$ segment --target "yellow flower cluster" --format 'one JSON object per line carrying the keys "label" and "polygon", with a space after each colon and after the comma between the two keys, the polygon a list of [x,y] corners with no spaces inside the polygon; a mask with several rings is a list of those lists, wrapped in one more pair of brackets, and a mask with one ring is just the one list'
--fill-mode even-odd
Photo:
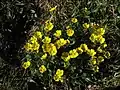
{"label": "yellow flower cluster", "polygon": [[33,51],[39,52],[40,43],[39,45],[38,40],[39,39],[43,38],[42,37],[42,35],[40,31],[36,31],[34,34],[28,41],[24,46],[24,47],[27,52],[35,52]]}
{"label": "yellow flower cluster", "polygon": [[91,64],[94,71],[97,72],[98,72],[99,68],[98,65],[102,62],[104,61],[104,57],[100,56],[97,57],[93,56],[90,61]]}
{"label": "yellow flower cluster", "polygon": [[101,28],[97,28],[99,29],[94,30],[89,39],[92,41],[90,42],[103,44],[105,42],[105,38],[103,38],[104,32],[105,34],[105,29]]}
{"label": "yellow flower cluster", "polygon": [[83,53],[83,49],[82,51],[81,47],[78,47],[78,48],[71,50],[68,52],[63,52],[61,58],[66,62],[68,62],[71,58],[75,58],[79,56],[79,54],[82,54]]}
{"label": "yellow flower cluster", "polygon": [[90,63],[93,65],[98,65],[102,62],[104,61],[104,57],[100,56],[97,57],[95,56],[91,58]]}
{"label": "yellow flower cluster", "polygon": [[43,65],[41,65],[39,69],[40,73],[43,73],[47,70],[45,66]]}
{"label": "yellow flower cluster", "polygon": [[45,30],[47,32],[51,31],[52,30],[54,26],[52,22],[49,20],[48,19],[45,23],[44,31]]}
{"label": "yellow flower cluster", "polygon": [[[90,62],[94,71],[97,72],[98,72],[99,68],[98,65],[105,60],[104,59],[104,57],[107,58],[110,57],[110,53],[108,52],[104,52],[104,56],[105,57],[101,56],[97,56],[99,57],[94,56],[98,53],[93,49],[89,49],[87,45],[85,44],[81,44],[80,47],[76,48],[76,52],[73,48],[73,52],[72,50],[71,53],[72,57],[70,57],[70,53],[63,53],[61,58],[65,61],[65,62],[70,60],[70,58],[75,58],[79,55],[77,54],[83,54],[81,53],[86,52],[90,57],[91,55],[91,59]],[[103,52],[102,48],[106,48],[105,47],[108,45],[104,43],[103,45],[102,43],[102,47],[100,45],[97,49],[97,51],[101,53],[103,53]]]}
{"label": "yellow flower cluster", "polygon": [[[61,56],[61,59],[63,59],[66,65],[66,67],[69,63],[70,65],[69,60],[74,58],[74,59],[78,57],[79,55],[83,53],[87,53],[90,57],[91,55],[90,64],[95,72],[98,72],[99,70],[99,69],[98,65],[105,60],[103,59],[106,58],[110,58],[110,53],[103,50],[108,45],[105,42],[104,33],[105,35],[105,29],[93,24],[90,25],[89,23],[85,23],[81,26],[83,26],[84,30],[91,29],[93,30],[89,38],[92,43],[95,44],[93,47],[89,49],[87,45],[87,44],[84,43],[82,44],[78,47],[68,51],[69,52],[63,52]],[[67,39],[66,41],[63,37],[62,39],[62,30],[57,30],[53,33],[54,32],[50,32],[54,27],[53,23],[52,22],[52,15],[51,18],[45,22],[45,24],[43,28],[44,29],[42,33],[39,31],[34,32],[33,36],[31,37],[25,45],[24,47],[26,51],[31,52],[35,51],[38,52],[39,52],[40,44],[37,42],[41,40],[42,45],[41,46],[43,52],[39,54],[41,55],[40,60],[42,60],[42,62],[45,62],[45,59],[49,56],[47,55],[54,56],[55,56],[60,48],[70,43],[71,42]],[[75,33],[74,30],[75,27],[71,27],[71,25],[78,22],[77,18],[71,18],[71,21],[73,23],[68,26],[66,28],[66,34],[70,40],[73,40],[74,38],[73,39],[71,38],[74,34]],[[64,72],[63,70],[57,69],[57,70],[53,78],[55,81],[60,82],[58,81],[63,82],[63,78]],[[22,66],[25,70],[26,69],[31,65],[30,61],[26,61],[28,62],[24,62]],[[47,70],[45,66],[43,65],[42,64],[39,68],[40,73],[44,73]],[[55,9],[56,11],[57,5],[49,10],[49,12],[53,12]],[[98,43],[101,45],[98,47],[95,46],[97,46],[96,44]],[[102,56],[103,52],[105,54]],[[84,9],[87,11],[87,8]],[[54,38],[54,40],[51,39]],[[93,48],[94,46],[96,47],[94,48]],[[76,38],[75,40],[77,40]],[[94,28],[91,28],[92,27]]]}
{"label": "yellow flower cluster", "polygon": [[45,52],[49,53],[49,55],[53,56],[57,54],[57,50],[56,46],[52,43],[46,43],[42,45],[43,52],[47,53]]}
{"label": "yellow flower cluster", "polygon": [[[107,44],[105,43],[103,44],[97,48],[97,52],[101,54],[97,54],[99,55],[101,55],[96,57],[95,54],[96,56],[96,52],[95,51],[91,49],[91,53],[88,53],[91,57],[90,64],[91,62],[92,67],[95,72],[98,72],[99,68],[98,65],[105,60],[103,59],[105,58],[109,59],[110,57],[110,53],[107,51],[103,50],[106,46],[107,48]],[[87,51],[89,52],[89,50]]]}
{"label": "yellow flower cluster", "polygon": [[25,62],[24,62],[22,66],[25,70],[26,69],[31,65],[31,62],[29,61]]}
{"label": "yellow flower cluster", "polygon": [[66,62],[68,62],[71,58],[75,58],[79,56],[79,54],[83,54],[81,53],[85,52],[92,57],[96,54],[95,50],[93,49],[88,49],[87,45],[85,44],[81,44],[78,48],[71,50],[68,52],[63,52],[61,58]]}
{"label": "yellow flower cluster", "polygon": [[102,62],[104,61],[104,57],[109,59],[110,58],[110,54],[107,50],[105,53],[104,51],[104,56],[100,56],[96,57],[97,56],[92,56],[92,57],[90,61],[91,64],[94,71],[97,72],[98,72],[99,68],[98,65]]}
{"label": "yellow flower cluster", "polygon": [[57,69],[56,74],[54,76],[54,80],[58,82],[58,81],[63,82],[63,77],[64,71],[59,69]]}
{"label": "yellow flower cluster", "polygon": [[77,50],[81,55],[84,51],[85,52],[90,56],[93,57],[96,53],[94,49],[89,49],[87,45],[85,44],[81,44],[80,47],[77,48]]}
{"label": "yellow flower cluster", "polygon": [[70,42],[69,40],[64,40],[64,38],[61,38],[55,42],[55,45],[57,48],[58,49],[63,46]]}
{"label": "yellow flower cluster", "polygon": [[[95,24],[92,24],[91,26],[93,29],[91,36],[89,38],[91,41],[92,42],[96,45],[98,43],[101,45],[97,47],[97,53],[96,53],[94,49],[90,49],[90,51],[88,48],[87,53],[87,54],[91,56],[91,60],[90,61],[91,65],[93,65],[93,67],[92,67],[95,72],[98,72],[99,68],[98,65],[102,62],[104,61],[104,57],[107,58],[111,57],[110,56],[110,53],[108,51],[102,50],[107,47],[107,44],[105,42],[105,38],[103,36],[105,33],[105,29],[104,28],[100,28],[99,25]],[[100,56],[95,57],[97,56],[95,56],[98,52],[98,56],[99,54],[100,52]],[[102,55],[104,56],[101,56]]]}

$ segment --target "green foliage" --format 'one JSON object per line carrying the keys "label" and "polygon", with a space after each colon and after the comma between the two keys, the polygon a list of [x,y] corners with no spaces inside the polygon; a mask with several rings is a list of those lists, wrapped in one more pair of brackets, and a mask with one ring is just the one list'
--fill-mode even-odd
{"label": "green foliage", "polygon": [[[39,3],[38,8],[42,10],[43,13],[39,14],[39,10],[35,9],[39,18],[34,22],[38,24],[31,26],[33,27],[27,35],[28,39],[25,44],[21,45],[24,47],[20,48],[21,53],[20,51],[18,60],[21,60],[21,64],[20,69],[27,73],[29,77],[33,79],[36,84],[41,88],[39,89],[55,90],[58,88],[62,90],[66,90],[70,89],[74,90],[76,89],[80,90],[80,89],[84,90],[88,85],[96,85],[102,87],[100,88],[110,87],[110,85],[116,86],[120,85],[119,77],[120,53],[120,25],[119,27],[120,21],[120,9],[119,0],[77,0],[71,1],[73,0],[51,0],[51,3],[47,0],[40,0]],[[57,69],[63,70],[63,75],[57,77],[61,80],[54,79],[55,75],[57,75]],[[61,30],[63,34],[59,37],[55,37],[54,34],[57,30]],[[101,40],[108,45],[106,48],[103,48]],[[101,53],[96,50],[100,46],[104,52]],[[36,31],[40,32],[42,36],[38,36],[34,34]],[[70,20],[75,17],[78,21],[75,23]],[[104,60],[98,61],[98,56],[102,56]],[[49,9],[57,6],[55,10],[49,12]],[[23,65],[26,61],[30,62],[28,66]],[[88,49],[85,50],[85,46],[80,45],[83,44],[88,45]],[[29,14],[25,11],[27,19],[32,19],[29,18]],[[44,60],[40,58],[45,54],[47,54]],[[47,35],[51,39],[47,39],[43,41],[43,40]],[[98,36],[96,33],[99,28],[102,31],[98,33]],[[59,41],[62,37],[64,39],[59,44]],[[104,33],[104,28],[106,34],[100,35],[101,32]],[[94,34],[92,39],[88,39],[93,36],[90,34]],[[63,52],[66,52],[67,55],[63,55]],[[42,64],[46,67],[41,67]],[[47,23],[46,20],[50,20]],[[63,77],[63,82],[61,81]],[[105,41],[102,39],[105,38]],[[65,27],[69,26],[69,28]],[[67,32],[66,34],[66,30],[68,30]],[[96,32],[93,31],[96,30]],[[12,75],[15,76],[15,74]],[[70,55],[70,60],[69,58]]]}

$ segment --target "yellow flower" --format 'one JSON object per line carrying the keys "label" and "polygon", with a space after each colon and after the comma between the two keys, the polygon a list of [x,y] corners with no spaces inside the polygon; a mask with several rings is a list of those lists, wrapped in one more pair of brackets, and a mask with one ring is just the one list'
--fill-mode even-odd
{"label": "yellow flower", "polygon": [[100,40],[100,44],[104,43],[105,42],[105,38],[101,38]]}
{"label": "yellow flower", "polygon": [[63,83],[63,77],[62,77],[59,79],[61,83],[62,81]]}
{"label": "yellow flower", "polygon": [[69,53],[67,52],[63,52],[61,58],[66,62],[68,62],[70,59]]}
{"label": "yellow flower", "polygon": [[26,43],[24,47],[26,51],[30,52],[37,51],[38,53],[39,49],[40,46],[37,41],[32,41],[32,43]]}
{"label": "yellow flower", "polygon": [[70,20],[74,23],[76,23],[78,21],[77,18],[73,18]]}
{"label": "yellow flower", "polygon": [[25,62],[24,62],[22,66],[25,70],[26,69],[31,65],[31,62],[29,61]]}
{"label": "yellow flower", "polygon": [[60,37],[62,33],[61,30],[57,30],[54,34],[54,36],[59,37]]}
{"label": "yellow flower", "polygon": [[57,6],[56,6],[52,8],[50,8],[49,12],[54,12],[52,11],[56,10]]}
{"label": "yellow flower", "polygon": [[32,47],[33,51],[37,51],[38,53],[39,49],[40,46],[38,42],[34,42],[32,45]]}
{"label": "yellow flower", "polygon": [[98,36],[98,41],[101,45],[102,44],[105,42],[105,38],[101,37],[103,36]]}
{"label": "yellow flower", "polygon": [[87,52],[87,54],[93,57],[96,53],[94,49],[88,49]]}
{"label": "yellow flower", "polygon": [[71,29],[67,29],[66,32],[68,36],[73,36],[74,32],[75,31]]}
{"label": "yellow flower", "polygon": [[88,29],[90,25],[88,23],[84,23],[83,26],[85,29]]}
{"label": "yellow flower", "polygon": [[82,54],[83,53],[83,49],[82,51],[81,47],[80,47],[76,48],[76,49],[79,54]]}
{"label": "yellow flower", "polygon": [[54,74],[54,79],[56,82],[61,81],[59,82],[63,82],[63,77],[62,77],[55,75]]}
{"label": "yellow flower", "polygon": [[90,61],[90,62],[92,65],[96,65],[97,63],[97,62],[96,58],[92,58]]}
{"label": "yellow flower", "polygon": [[69,54],[71,58],[75,58],[79,55],[77,51],[75,50],[77,49],[72,49],[74,50],[70,50],[69,53]]}
{"label": "yellow flower", "polygon": [[41,39],[42,37],[42,33],[40,31],[36,31],[34,34],[34,35],[37,39]]}
{"label": "yellow flower", "polygon": [[48,20],[45,22],[45,26],[44,30],[47,32],[51,31],[52,30],[54,26],[51,22],[52,21]]}
{"label": "yellow flower", "polygon": [[64,73],[64,71],[59,69],[57,69],[56,74],[54,76],[54,80],[58,82],[59,81],[63,82],[63,77],[62,77]]}
{"label": "yellow flower", "polygon": [[67,38],[66,43],[66,44],[70,44],[70,42]]}
{"label": "yellow flower", "polygon": [[32,43],[37,42],[37,38],[34,36],[33,36],[27,41],[30,43]]}
{"label": "yellow flower", "polygon": [[53,44],[51,44],[51,50],[52,51],[48,52],[51,56],[53,56],[57,54],[57,50],[55,45]]}
{"label": "yellow flower", "polygon": [[60,77],[56,75],[54,75],[54,79],[57,83],[59,81],[61,77]]}
{"label": "yellow flower", "polygon": [[46,67],[43,65],[41,65],[41,67],[39,69],[40,72],[43,73],[46,71]]}
{"label": "yellow flower", "polygon": [[48,37],[48,36],[44,36],[46,37],[41,41],[44,43],[50,43],[51,42],[51,38]]}
{"label": "yellow flower", "polygon": [[83,51],[84,52],[85,52],[89,49],[88,48],[86,44],[81,44],[80,47]]}
{"label": "yellow flower", "polygon": [[100,28],[96,29],[94,33],[98,35],[103,35],[105,33],[105,29],[103,28]]}
{"label": "yellow flower", "polygon": [[42,58],[42,60],[47,58],[47,53],[43,54],[45,55],[42,55],[41,60]]}
{"label": "yellow flower", "polygon": [[94,33],[92,34],[91,35],[89,39],[91,40],[91,42],[95,43],[97,39],[97,37]]}
{"label": "yellow flower", "polygon": [[58,49],[63,46],[68,42],[68,40],[64,40],[64,38],[61,38],[55,42],[55,44],[57,48]]}
{"label": "yellow flower", "polygon": [[50,52],[51,48],[51,45],[49,44],[43,44],[42,46],[43,52]]}
{"label": "yellow flower", "polygon": [[56,74],[58,76],[63,76],[64,72],[63,70],[57,69]]}
{"label": "yellow flower", "polygon": [[101,44],[103,44],[105,42],[105,38],[102,37],[104,36],[93,34],[95,33],[92,33],[89,39],[94,43],[99,42]]}
{"label": "yellow flower", "polygon": [[24,47],[27,52],[32,51],[32,44],[28,43],[27,42],[24,46]]}
{"label": "yellow flower", "polygon": [[56,46],[52,43],[48,43],[50,44],[43,44],[42,46],[43,52],[47,52],[52,56],[56,55],[57,53],[57,51]]}
{"label": "yellow flower", "polygon": [[111,55],[110,56],[110,52],[106,51],[105,53],[104,51],[104,57],[108,59],[109,59]]}
{"label": "yellow flower", "polygon": [[108,47],[107,46],[106,42],[105,44],[104,42],[101,46],[104,48]]}

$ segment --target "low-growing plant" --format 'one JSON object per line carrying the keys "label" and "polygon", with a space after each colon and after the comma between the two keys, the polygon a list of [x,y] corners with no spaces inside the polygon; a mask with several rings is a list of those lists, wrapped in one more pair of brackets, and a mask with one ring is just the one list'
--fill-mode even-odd
{"label": "low-growing plant", "polygon": [[36,88],[38,88],[41,90],[84,90],[95,89],[95,88],[99,90],[110,87],[116,87],[120,85],[119,74],[120,66],[120,38],[120,28],[119,24],[120,18],[120,9],[119,0],[20,0],[2,0],[0,3],[0,11],[3,15],[0,15],[0,56],[4,59],[0,63],[0,85],[0,89],[23,90],[32,87],[31,83],[36,84]]}
{"label": "low-growing plant", "polygon": [[[74,89],[76,86],[80,88],[81,86],[85,86],[88,84],[96,84],[100,83],[101,78],[100,75],[100,67],[99,69],[100,64],[104,62],[104,60],[109,60],[111,56],[111,52],[109,52],[109,46],[106,42],[105,35],[108,32],[105,25],[97,24],[93,22],[90,22],[80,23],[79,18],[77,16],[70,19],[66,25],[59,27],[58,23],[54,22],[54,17],[57,6],[56,6],[52,8],[51,8],[48,13],[50,13],[49,18],[46,20],[44,20],[44,23],[40,23],[38,27],[33,29],[30,37],[26,43],[23,47],[22,60],[22,67],[26,70],[24,71],[29,70],[30,72],[31,77],[36,77],[39,79],[39,83],[41,83],[44,87],[44,89],[48,89],[52,90],[55,89],[56,85],[63,85],[63,90],[66,90],[66,85],[70,90],[70,88]],[[86,12],[87,8],[85,8],[83,12]]]}

